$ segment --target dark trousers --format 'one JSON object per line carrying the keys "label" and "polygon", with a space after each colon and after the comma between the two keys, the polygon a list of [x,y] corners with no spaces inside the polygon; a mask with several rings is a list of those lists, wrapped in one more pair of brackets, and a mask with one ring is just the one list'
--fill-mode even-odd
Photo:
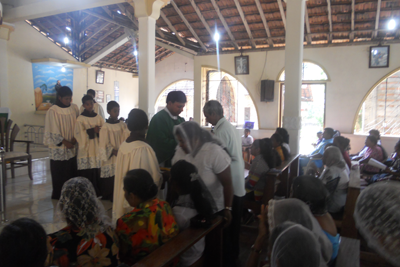
{"label": "dark trousers", "polygon": [[240,251],[239,246],[239,241],[241,225],[241,221],[243,206],[244,197],[234,196],[232,206],[232,219],[231,223],[228,227],[224,229],[223,238],[223,265],[231,267],[235,266],[235,262],[239,256]]}
{"label": "dark trousers", "polygon": [[78,174],[80,177],[84,177],[91,181],[92,184],[95,190],[97,196],[100,196],[99,184],[100,174],[100,168],[95,168],[97,169],[92,169],[78,170]]}
{"label": "dark trousers", "polygon": [[114,181],[115,176],[111,176],[113,177],[101,178],[99,180],[99,185],[100,195],[102,196],[102,200],[108,200],[113,201]]}
{"label": "dark trousers", "polygon": [[52,184],[53,188],[51,199],[59,199],[61,195],[61,191],[63,186],[65,182],[72,178],[77,177],[77,161],[76,157],[73,157],[73,158],[63,161],[50,160],[50,168],[52,180]]}

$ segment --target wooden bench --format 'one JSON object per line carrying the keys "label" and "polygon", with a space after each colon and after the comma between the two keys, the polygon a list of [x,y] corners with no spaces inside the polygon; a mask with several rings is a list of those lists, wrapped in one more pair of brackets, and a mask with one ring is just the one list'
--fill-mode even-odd
{"label": "wooden bench", "polygon": [[223,224],[223,217],[218,216],[214,220],[212,225],[208,228],[195,228],[191,227],[179,233],[176,237],[169,241],[135,264],[133,267],[155,267],[170,266],[173,261],[203,237],[206,237],[206,243],[203,255],[204,259],[204,266],[215,266],[217,267],[222,266],[222,250],[223,246],[222,242]]}
{"label": "wooden bench", "polygon": [[356,239],[341,237],[341,242],[339,248],[338,256],[337,257],[335,266],[338,267],[359,267],[360,265],[360,241]]}
{"label": "wooden bench", "polygon": [[278,177],[281,181],[278,188],[278,192],[282,195],[287,198],[290,196],[290,192],[293,179],[298,176],[299,170],[299,160],[300,154],[296,154],[298,155],[291,156],[278,167],[273,170],[269,172],[264,176],[259,179],[265,179],[265,184],[263,197],[260,203],[255,201],[247,200],[247,198],[244,202],[244,207],[252,210],[257,214],[261,213],[260,212],[261,204],[268,205],[269,200],[274,198],[275,190],[275,182]]}

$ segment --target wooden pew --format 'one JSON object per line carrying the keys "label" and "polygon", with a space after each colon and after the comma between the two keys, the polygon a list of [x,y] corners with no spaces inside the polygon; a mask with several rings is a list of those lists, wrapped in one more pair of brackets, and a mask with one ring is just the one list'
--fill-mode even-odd
{"label": "wooden pew", "polygon": [[339,248],[338,256],[337,257],[335,266],[338,267],[359,267],[360,265],[360,241],[356,239],[341,237],[341,242]]}
{"label": "wooden pew", "polygon": [[212,225],[208,228],[195,228],[191,227],[179,233],[176,237],[169,241],[135,264],[133,267],[155,267],[170,266],[173,261],[203,237],[206,237],[206,241],[205,250],[203,254],[204,260],[204,266],[215,266],[217,267],[222,266],[222,247],[223,219],[221,216],[217,216],[214,220]]}
{"label": "wooden pew", "polygon": [[253,210],[256,214],[260,213],[261,204],[268,205],[269,200],[274,198],[275,191],[275,180],[279,177],[281,182],[279,185],[278,190],[281,194],[287,198],[290,196],[290,192],[293,179],[298,176],[299,170],[299,160],[300,154],[292,156],[287,160],[283,162],[280,166],[269,172],[263,177],[260,178],[266,180],[265,184],[263,197],[261,203],[245,199],[244,204],[245,208]]}

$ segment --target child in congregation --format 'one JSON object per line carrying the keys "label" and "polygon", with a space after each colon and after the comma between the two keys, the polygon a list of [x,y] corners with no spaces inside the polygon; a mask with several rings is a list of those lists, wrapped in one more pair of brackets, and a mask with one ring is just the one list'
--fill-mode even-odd
{"label": "child in congregation", "polygon": [[272,144],[273,148],[279,155],[281,159],[281,161],[284,161],[288,159],[290,155],[286,148],[286,147],[283,146],[283,138],[278,134],[276,133],[272,135],[270,139],[271,139]]}
{"label": "child in congregation", "polygon": [[104,123],[103,118],[93,111],[94,104],[92,96],[86,95],[82,98],[82,102],[85,109],[78,118],[75,127],[75,139],[77,140],[79,147],[77,159],[78,171],[78,175],[89,179],[92,183],[98,196],[100,196],[100,193],[98,185],[100,177],[101,160],[99,150],[99,132]]}
{"label": "child in congregation", "polygon": [[[100,115],[103,119],[104,121],[105,117],[104,111],[103,109],[95,100],[96,93],[95,90],[91,89],[88,89],[86,95],[87,95],[92,97],[93,99],[94,104],[93,108],[94,112]],[[80,112],[81,114],[84,110],[85,109],[83,105],[80,108]]]}
{"label": "child in congregation", "polygon": [[130,134],[125,123],[118,119],[120,108],[119,104],[115,101],[110,101],[107,105],[107,113],[110,115],[101,129],[99,135],[99,150],[102,161],[101,164],[101,170],[99,184],[99,189],[103,200],[113,200],[114,183],[116,160],[120,145],[127,139]]}
{"label": "child in congregation", "polygon": [[[180,160],[174,164],[171,169],[171,184],[172,190],[176,192],[179,196],[178,200],[174,204],[172,210],[180,230],[182,231],[190,226],[191,219],[197,215],[201,216],[200,220],[204,218],[206,219],[211,218],[213,211],[212,207],[210,203],[214,201],[211,195],[207,198],[206,190],[203,189],[202,181],[198,174],[197,169],[193,164],[183,160]],[[180,256],[180,262],[182,267],[190,266],[196,263],[202,255],[205,247],[205,239],[204,237],[195,244]]]}
{"label": "child in congregation", "polygon": [[318,131],[317,134],[317,138],[318,138],[316,142],[311,145],[314,147],[314,148],[319,145],[319,144],[323,139],[323,133],[322,131]]}
{"label": "child in congregation", "polygon": [[132,209],[124,197],[123,184],[123,180],[127,172],[134,169],[144,169],[151,174],[155,184],[160,188],[161,178],[161,174],[158,162],[154,151],[148,143],[147,143],[145,138],[148,127],[148,119],[147,115],[143,110],[137,109],[132,109],[128,116],[127,122],[130,133],[129,137],[120,145],[116,161],[115,173],[114,190],[113,213],[113,221],[121,217],[121,216]]}

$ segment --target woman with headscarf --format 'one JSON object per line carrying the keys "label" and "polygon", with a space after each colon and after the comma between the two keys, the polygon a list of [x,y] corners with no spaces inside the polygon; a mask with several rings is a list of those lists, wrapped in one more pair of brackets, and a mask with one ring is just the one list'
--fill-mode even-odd
{"label": "woman with headscarf", "polygon": [[57,205],[56,217],[67,223],[67,226],[59,231],[49,235],[51,239],[50,243],[52,244],[54,251],[53,261],[52,264],[61,267],[78,266],[76,267],[91,266],[95,266],[99,267],[108,266],[114,266],[118,265],[117,255],[118,251],[117,240],[109,219],[105,214],[104,208],[100,201],[97,197],[92,183],[87,179],[82,177],[79,177],[68,180],[64,185],[61,193],[61,197]]}
{"label": "woman with headscarf", "polygon": [[334,138],[333,144],[339,148],[346,163],[349,168],[350,170],[351,168],[351,160],[348,152],[350,148],[350,139],[347,138],[343,136],[338,136]]}
{"label": "woman with headscarf", "polygon": [[325,167],[319,178],[326,186],[330,194],[328,205],[328,211],[331,213],[337,213],[341,211],[344,206],[346,202],[348,185],[349,181],[349,170],[342,156],[340,149],[334,146],[329,146],[325,151],[322,160]]}
{"label": "woman with headscarf", "polygon": [[148,118],[145,112],[139,109],[132,109],[129,114],[127,121],[129,131],[131,132],[129,137],[119,147],[116,163],[114,187],[113,216],[113,221],[119,218],[123,215],[131,210],[129,203],[125,200],[123,188],[123,180],[127,172],[134,169],[144,169],[149,172],[158,188],[160,187],[161,179],[161,175],[158,162],[154,151],[146,141],[145,137],[148,126]]}
{"label": "woman with headscarf", "polygon": [[354,215],[357,228],[367,242],[369,247],[393,265],[399,267],[400,265],[400,246],[399,242],[400,238],[400,183],[397,181],[386,181],[384,182],[379,182],[369,186],[363,190],[357,200]]}
{"label": "woman with headscarf", "polygon": [[207,194],[211,194],[212,198],[210,203],[213,209],[213,213],[222,212],[224,217],[229,225],[231,218],[231,214],[233,195],[233,190],[231,174],[230,170],[231,158],[223,147],[221,141],[214,137],[207,131],[203,129],[195,121],[188,121],[174,127],[174,134],[178,142],[178,147],[172,161],[173,164],[180,160],[184,160],[194,165],[198,169],[198,173],[201,178],[201,182],[204,183]]}

